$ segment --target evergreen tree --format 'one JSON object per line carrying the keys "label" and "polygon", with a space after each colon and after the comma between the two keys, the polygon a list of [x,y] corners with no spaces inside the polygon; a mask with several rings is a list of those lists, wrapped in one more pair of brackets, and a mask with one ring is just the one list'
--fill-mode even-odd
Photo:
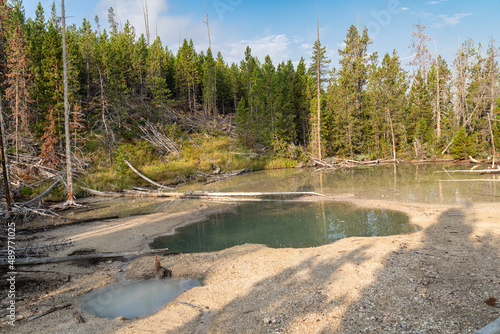
{"label": "evergreen tree", "polygon": [[216,104],[218,108],[218,112],[224,114],[228,114],[236,111],[231,94],[230,79],[229,67],[225,63],[221,53],[218,51],[216,62],[216,96],[217,100]]}
{"label": "evergreen tree", "polygon": [[319,80],[320,84],[320,88],[323,89],[323,85],[328,81],[328,77],[329,69],[328,67],[331,61],[326,55],[326,46],[322,46],[320,41],[316,40],[313,46],[313,51],[311,57],[311,63],[308,70],[308,74],[312,77],[314,82],[317,83],[318,81],[318,69],[317,62],[319,58],[319,72],[320,76]]}
{"label": "evergreen tree", "polygon": [[191,111],[194,111],[196,106],[198,84],[200,80],[197,61],[197,56],[192,39],[189,42],[185,39],[181,47],[178,51],[176,59],[176,66],[177,84],[180,97],[187,99],[188,106]]}
{"label": "evergreen tree", "polygon": [[58,18],[55,11],[55,4],[53,4],[51,17],[48,22],[44,40],[42,46],[43,55],[42,60],[42,73],[39,84],[43,86],[38,88],[43,92],[38,99],[40,109],[46,113],[50,105],[54,108],[56,123],[56,130],[59,134],[62,117],[63,105],[63,98],[62,57],[61,32]]}
{"label": "evergreen tree", "polygon": [[397,150],[405,147],[406,131],[404,120],[406,108],[406,95],[407,87],[406,72],[402,69],[400,59],[394,49],[392,57],[388,54],[384,56],[381,66],[377,67],[373,64],[370,71],[370,78],[368,86],[369,102],[369,119],[364,130],[367,137],[366,142],[371,149],[371,153],[381,156],[386,156],[391,155],[395,161],[397,157]]}
{"label": "evergreen tree", "polygon": [[203,65],[203,105],[204,111],[207,116],[213,116],[217,115],[217,89],[216,85],[217,81],[217,74],[216,63],[214,59],[210,48],[208,48]]}
{"label": "evergreen tree", "polygon": [[[144,103],[147,93],[147,80],[149,64],[148,63],[149,54],[150,50],[148,50],[148,44],[144,35],[142,33],[138,40],[134,42],[135,34],[131,40],[132,44],[132,52],[130,56],[132,65],[132,76],[131,80],[129,84],[132,88],[132,98],[138,96],[140,101]],[[160,67],[162,64],[162,57],[160,54]]]}
{"label": "evergreen tree", "polygon": [[165,78],[166,86],[173,97],[178,97],[176,92],[178,91],[176,84],[176,58],[172,51],[166,46],[164,51],[165,59],[164,63],[165,67],[165,74],[164,72]]}
{"label": "evergreen tree", "polygon": [[253,57],[251,53],[251,48],[247,45],[244,56],[244,60],[241,61],[240,66],[241,95],[250,106],[250,113],[253,114],[253,99],[251,95],[252,88],[255,83],[256,76],[259,66],[257,58]]}
{"label": "evergreen tree", "polygon": [[276,128],[274,132],[274,138],[280,142],[284,142],[288,144],[293,144],[297,143],[296,114],[296,107],[294,101],[297,98],[294,94],[295,69],[290,59],[287,63],[283,62],[278,65],[276,73],[275,82],[276,96],[275,100]]}
{"label": "evergreen tree", "polygon": [[99,90],[99,70],[98,59],[99,55],[97,50],[98,38],[96,32],[92,30],[90,22],[84,18],[82,23],[82,27],[79,29],[78,36],[78,43],[80,56],[82,60],[82,68],[81,72],[82,76],[81,87],[82,85],[81,93],[86,105],[86,114],[89,115],[93,98]]}
{"label": "evergreen tree", "polygon": [[166,103],[171,94],[169,89],[167,86],[167,82],[165,73],[166,67],[166,62],[164,50],[160,39],[158,36],[151,46],[149,50],[147,64],[148,64],[147,79],[147,86],[152,98],[152,102],[159,105]]}
{"label": "evergreen tree", "polygon": [[7,5],[6,0],[0,0],[0,86],[2,86],[6,78],[7,69],[6,45],[7,47],[6,36],[6,31],[8,28],[8,19],[11,8]]}
{"label": "evergreen tree", "polygon": [[427,75],[427,82],[433,113],[433,121],[435,124],[435,134],[439,145],[444,141],[442,140],[448,141],[454,136],[453,117],[453,96],[451,79],[452,75],[447,63],[441,56],[438,56],[437,60],[432,64]]}
{"label": "evergreen tree", "polygon": [[309,143],[310,128],[309,119],[309,102],[313,93],[311,91],[311,86],[313,85],[312,78],[307,74],[306,69],[305,60],[301,57],[296,69],[293,84],[293,91],[296,126],[297,126],[297,136],[298,142],[307,147]]}
{"label": "evergreen tree", "polygon": [[250,123],[251,119],[249,113],[248,108],[243,97],[239,102],[235,117],[236,127],[236,133],[241,144],[249,148],[252,148],[254,144],[253,138],[255,138],[252,130],[254,129]]}
{"label": "evergreen tree", "polygon": [[276,80],[276,69],[269,55],[266,55],[264,62],[260,71],[258,71],[258,76],[253,91],[255,92],[254,96],[254,100],[259,119],[260,128],[262,133],[263,140],[264,145],[269,145],[273,143],[277,128],[280,121],[279,116],[277,113],[277,103],[276,99],[278,94]]}
{"label": "evergreen tree", "polygon": [[241,76],[240,68],[234,63],[233,62],[229,69],[229,77],[230,95],[232,99],[233,105],[234,110],[236,111],[238,107],[240,97],[243,97],[242,89]]}
{"label": "evergreen tree", "polygon": [[44,53],[43,46],[46,35],[47,26],[46,25],[43,8],[40,1],[37,6],[35,20],[29,19],[26,26],[26,38],[28,43],[27,48],[30,56],[28,60],[32,83],[29,88],[32,99],[33,119],[35,126],[35,134],[38,135],[42,132],[43,127],[42,125],[45,120],[46,119],[42,116],[46,114],[44,95],[45,79],[44,74],[43,61]]}
{"label": "evergreen tree", "polygon": [[318,16],[318,24],[317,29],[318,37],[313,46],[313,53],[311,58],[312,62],[309,71],[310,75],[314,78],[316,85],[316,118],[312,117],[311,121],[316,125],[312,127],[315,131],[313,138],[315,138],[317,150],[317,155],[318,159],[322,159],[322,151],[321,118],[321,95],[323,90],[322,86],[325,81],[325,77],[327,70],[327,65],[330,61],[326,56],[326,47],[322,47],[319,37],[319,13]]}
{"label": "evergreen tree", "polygon": [[334,70],[332,78],[332,83],[329,89],[329,100],[328,113],[333,114],[329,117],[333,123],[328,126],[337,133],[327,135],[333,140],[329,144],[331,147],[331,151],[341,155],[348,155],[352,157],[356,154],[362,151],[363,139],[361,130],[366,117],[364,110],[365,95],[364,90],[367,82],[368,70],[370,59],[367,49],[371,41],[366,27],[361,34],[355,25],[351,25],[346,37],[344,49],[339,50],[340,60],[340,68],[338,72]]}
{"label": "evergreen tree", "polygon": [[422,74],[418,71],[412,83],[409,94],[409,105],[407,117],[407,126],[409,139],[412,143],[416,157],[425,157],[427,153],[427,147],[426,143],[434,143],[435,139],[434,132],[432,101],[427,83]]}

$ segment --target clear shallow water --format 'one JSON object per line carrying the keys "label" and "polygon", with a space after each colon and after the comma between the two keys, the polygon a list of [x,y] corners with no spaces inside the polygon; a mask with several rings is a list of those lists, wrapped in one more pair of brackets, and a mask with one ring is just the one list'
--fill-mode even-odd
{"label": "clear shallow water", "polygon": [[273,248],[288,247],[301,248],[325,245],[346,237],[357,236],[384,236],[417,231],[417,227],[409,223],[409,217],[402,213],[389,210],[361,209],[349,204],[325,202],[251,202],[234,206],[232,211],[215,214],[204,221],[187,225],[176,230],[176,234],[157,238],[150,244],[150,248],[169,248],[169,252],[182,253],[212,252],[247,243],[264,244]]}
{"label": "clear shallow water", "polygon": [[[476,169],[487,169],[489,166],[482,166],[464,164],[438,163],[424,163],[420,164],[393,164],[337,170],[330,170],[316,171],[310,168],[306,169],[294,169],[267,171],[261,171],[245,174],[223,181],[207,185],[196,183],[187,184],[179,187],[178,191],[195,190],[220,191],[313,191],[328,194],[355,194],[365,198],[407,202],[451,204],[462,204],[470,202],[500,202],[500,175],[481,175],[477,173],[458,173],[448,174],[444,170],[469,170],[476,166]],[[472,179],[482,181],[464,181]]]}
{"label": "clear shallow water", "polygon": [[113,284],[91,292],[83,296],[80,300],[81,308],[87,312],[105,318],[111,318],[124,317],[130,319],[137,318],[152,314],[160,310],[170,301],[180,294],[193,287],[200,286],[199,280],[186,280],[175,278],[166,278],[161,280],[131,281]]}
{"label": "clear shallow water", "polygon": [[[448,204],[463,204],[471,202],[500,202],[500,175],[458,174],[447,174],[443,170],[466,170],[474,167],[469,165],[430,163],[428,164],[415,164],[385,165],[338,170],[329,170],[317,171],[311,168],[262,171],[243,174],[230,179],[207,185],[196,182],[180,185],[175,191],[252,191],[263,192],[286,191],[313,191],[329,194],[356,194],[363,198],[393,201]],[[123,198],[111,200],[107,199],[92,206],[92,210],[70,213],[71,217],[81,219],[114,216],[126,217],[132,215],[147,214],[161,212],[174,213],[192,209],[198,206],[194,201],[171,201],[163,199]],[[483,181],[463,182],[468,179],[479,179]],[[485,169],[489,166],[480,166],[476,169]]]}

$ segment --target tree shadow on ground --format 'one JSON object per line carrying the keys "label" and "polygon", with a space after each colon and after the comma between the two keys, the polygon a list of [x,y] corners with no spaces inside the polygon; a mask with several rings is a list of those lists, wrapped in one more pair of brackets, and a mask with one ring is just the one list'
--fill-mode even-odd
{"label": "tree shadow on ground", "polygon": [[345,291],[342,295],[333,299],[328,296],[327,287],[331,284],[338,284],[342,277],[342,268],[346,266],[356,266],[368,260],[369,246],[361,246],[350,252],[337,253],[336,259],[332,261],[331,257],[323,259],[320,254],[314,254],[294,266],[289,266],[278,274],[260,281],[253,286],[250,292],[234,299],[220,309],[208,310],[203,311],[198,318],[178,328],[172,329],[168,333],[256,333],[281,332],[288,327],[298,318],[303,319],[301,324],[295,324],[303,334],[311,331],[310,325],[316,323],[321,317],[332,316],[331,314],[349,299],[349,291]]}
{"label": "tree shadow on ground", "polygon": [[[385,267],[377,273],[376,283],[365,288],[360,299],[350,307],[344,316],[339,333],[473,333],[500,316],[499,309],[486,305],[484,300],[492,295],[498,296],[500,288],[500,262],[498,254],[499,237],[482,231],[472,211],[466,207],[462,209],[454,208],[446,211],[439,216],[437,223],[427,228],[422,239],[422,246],[412,250],[404,243],[400,244],[399,250],[387,256]],[[369,320],[362,322],[357,319]]]}
{"label": "tree shadow on ground", "polygon": [[[417,234],[383,238],[351,238],[342,240],[335,244],[314,248],[294,250],[273,250],[273,256],[262,246],[246,246],[219,254],[207,254],[200,258],[200,266],[210,266],[209,258],[217,256],[217,272],[212,272],[214,284],[208,283],[202,296],[190,291],[176,302],[191,310],[188,321],[185,315],[175,324],[162,316],[155,319],[155,326],[151,332],[181,333],[387,333],[473,333],[500,316],[498,308],[486,305],[484,300],[491,295],[498,297],[500,288],[499,233],[493,234],[484,229],[485,224],[496,225],[493,216],[486,221],[477,221],[474,210],[464,207],[449,209],[438,216],[436,222]],[[178,310],[173,306],[164,310],[165,317]],[[221,298],[227,302],[218,301],[211,304],[211,298]],[[251,279],[238,281],[242,275],[248,275]],[[144,325],[151,326],[152,322],[144,320]],[[277,266],[267,272],[270,264]]]}

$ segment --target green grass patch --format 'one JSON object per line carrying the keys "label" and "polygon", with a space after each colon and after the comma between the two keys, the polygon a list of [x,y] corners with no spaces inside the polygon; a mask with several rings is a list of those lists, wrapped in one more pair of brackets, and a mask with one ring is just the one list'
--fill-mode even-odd
{"label": "green grass patch", "polygon": [[103,157],[107,155],[102,152],[94,154],[99,158],[93,169],[88,170],[82,181],[83,185],[100,191],[118,191],[136,186],[148,186],[147,182],[135,174],[124,162],[126,160],[147,177],[161,184],[176,184],[183,181],[200,177],[201,173],[210,174],[219,167],[221,171],[234,171],[246,168],[250,170],[276,169],[296,167],[299,161],[276,155],[259,155],[239,146],[236,139],[226,136],[209,136],[205,134],[192,134],[179,139],[177,143],[182,149],[177,156],[171,154],[164,156],[159,156],[155,153],[155,149],[145,142],[124,143],[119,145],[114,154],[112,167]]}

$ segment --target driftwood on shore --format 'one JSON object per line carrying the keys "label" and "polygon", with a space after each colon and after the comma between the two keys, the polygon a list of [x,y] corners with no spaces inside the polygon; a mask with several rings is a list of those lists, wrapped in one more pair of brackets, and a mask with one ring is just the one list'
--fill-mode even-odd
{"label": "driftwood on shore", "polygon": [[409,161],[391,160],[382,159],[370,160],[366,160],[360,161],[349,159],[338,161],[336,159],[328,158],[323,160],[319,160],[311,156],[311,160],[321,169],[330,169],[351,168],[361,166],[374,166],[384,164],[398,164],[421,163],[435,163],[450,162],[454,162],[454,160],[443,159],[429,160],[413,160]]}
{"label": "driftwood on shore", "polygon": [[[54,263],[85,259],[106,258],[127,257],[136,256],[140,256],[164,252],[168,251],[168,248],[159,249],[138,251],[119,252],[99,253],[89,254],[75,255],[60,257],[31,258],[21,258],[15,260],[15,265],[34,265],[50,263]],[[9,264],[7,258],[0,258],[0,266]]]}
{"label": "driftwood on shore", "polygon": [[315,158],[312,159],[315,164],[320,166],[324,168],[350,168],[355,166],[368,165],[377,165],[384,161],[383,160],[377,159],[378,160],[368,161],[364,161],[348,160],[337,162],[339,161],[330,161],[326,159],[324,160],[313,159]]}
{"label": "driftwood on shore", "polygon": [[211,176],[213,177],[208,181],[203,184],[206,185],[228,179],[242,174],[247,172],[249,168],[245,168],[234,172],[226,172],[220,173],[220,168],[219,166],[215,172],[214,171],[215,176]]}
{"label": "driftwood on shore", "polygon": [[496,179],[460,179],[458,180],[438,180],[436,181],[443,182],[500,182],[500,180]]}

